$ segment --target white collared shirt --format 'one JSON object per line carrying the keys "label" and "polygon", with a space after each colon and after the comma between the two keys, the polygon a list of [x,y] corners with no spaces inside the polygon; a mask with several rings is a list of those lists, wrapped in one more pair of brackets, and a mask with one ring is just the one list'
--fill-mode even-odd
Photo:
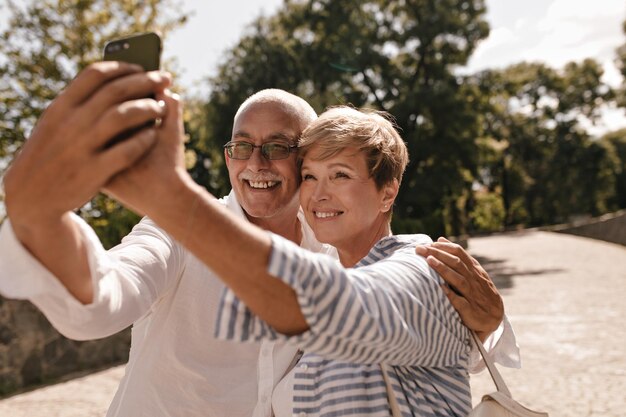
{"label": "white collared shirt", "polygon": [[[266,417],[271,415],[271,397],[274,386],[284,374],[297,349],[282,343],[266,342],[243,344],[221,341],[214,338],[214,325],[223,284],[208,268],[149,219],[144,218],[118,246],[108,251],[104,250],[93,230],[77,216],[73,216],[88,247],[89,261],[95,291],[93,304],[83,305],[71,296],[64,286],[23,247],[14,235],[9,220],[4,223],[0,232],[0,293],[8,298],[30,299],[60,332],[73,339],[82,340],[104,337],[115,333],[133,324],[131,351],[125,374],[106,416],[217,416]],[[303,237],[302,246],[317,251],[322,250],[300,212]],[[244,214],[232,193],[221,201],[234,212],[243,218]]]}

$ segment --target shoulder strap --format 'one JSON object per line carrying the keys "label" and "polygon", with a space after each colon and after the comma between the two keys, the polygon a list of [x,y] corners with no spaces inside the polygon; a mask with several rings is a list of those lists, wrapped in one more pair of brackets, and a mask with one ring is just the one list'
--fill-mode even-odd
{"label": "shoulder strap", "polygon": [[511,398],[512,397],[502,377],[496,367],[493,361],[489,358],[487,353],[484,348],[482,343],[474,331],[471,331],[475,344],[477,347],[495,384],[497,391]]}
{"label": "shoulder strap", "polygon": [[388,374],[388,369],[385,363],[381,363],[380,365],[386,386],[387,394],[392,414],[392,417],[402,417],[397,400],[389,379]]}

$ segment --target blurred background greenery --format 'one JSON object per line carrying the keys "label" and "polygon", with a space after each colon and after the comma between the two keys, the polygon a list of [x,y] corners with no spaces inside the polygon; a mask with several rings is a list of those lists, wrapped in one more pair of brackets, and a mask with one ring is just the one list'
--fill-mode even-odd
{"label": "blurred background greenery", "polygon": [[[626,208],[626,129],[606,133],[603,137],[591,137],[583,123],[599,119],[602,107],[626,108],[626,81],[616,87],[603,81],[603,65],[590,58],[555,68],[536,62],[520,62],[509,67],[459,75],[458,68],[466,65],[481,40],[489,35],[485,0],[286,0],[276,11],[253,21],[237,42],[224,53],[216,72],[208,80],[208,93],[186,100],[187,162],[193,178],[218,197],[229,191],[221,147],[230,136],[233,116],[239,104],[253,92],[270,87],[282,88],[304,97],[319,112],[329,105],[346,104],[390,111],[408,145],[411,159],[395,209],[394,232],[425,232],[431,236],[472,234],[558,223]],[[186,24],[189,14],[174,0],[21,0],[3,0],[2,14],[8,14],[7,24],[0,34],[0,172],[5,169],[52,98],[86,65],[99,59],[106,40],[135,32],[158,31],[165,37]],[[78,212],[92,224],[107,248],[117,243],[139,218],[100,194]],[[622,46],[615,51],[615,62],[626,80],[626,35]],[[165,61],[165,67],[175,71],[175,64]]]}

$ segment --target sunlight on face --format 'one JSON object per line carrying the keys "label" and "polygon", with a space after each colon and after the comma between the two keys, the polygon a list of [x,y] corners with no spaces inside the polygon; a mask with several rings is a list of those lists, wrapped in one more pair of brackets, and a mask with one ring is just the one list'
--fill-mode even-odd
{"label": "sunlight on face", "polygon": [[365,254],[381,238],[388,226],[388,218],[385,214],[388,203],[386,187],[378,190],[374,180],[369,175],[365,154],[354,148],[347,148],[331,158],[316,161],[317,150],[315,146],[307,153],[302,166],[302,181],[300,193],[300,202],[307,220],[319,241],[331,244],[340,250],[364,246]]}

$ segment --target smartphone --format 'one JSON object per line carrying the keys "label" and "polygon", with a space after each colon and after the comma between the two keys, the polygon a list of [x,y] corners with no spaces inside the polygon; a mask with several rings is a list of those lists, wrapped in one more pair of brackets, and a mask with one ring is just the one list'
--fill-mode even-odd
{"label": "smartphone", "polygon": [[[104,49],[103,61],[122,61],[139,65],[143,67],[145,71],[149,71],[158,70],[160,66],[161,44],[161,38],[155,33],[150,32],[133,35],[128,37],[112,40],[106,43]],[[145,127],[155,125],[155,120],[148,123],[126,131],[115,137],[108,142],[105,147],[110,147],[130,137]],[[152,95],[148,97],[155,98]]]}
{"label": "smartphone", "polygon": [[148,32],[110,41],[105,44],[104,51],[104,61],[122,61],[140,65],[147,71],[158,70],[160,65],[161,43],[161,39],[156,33]]}

